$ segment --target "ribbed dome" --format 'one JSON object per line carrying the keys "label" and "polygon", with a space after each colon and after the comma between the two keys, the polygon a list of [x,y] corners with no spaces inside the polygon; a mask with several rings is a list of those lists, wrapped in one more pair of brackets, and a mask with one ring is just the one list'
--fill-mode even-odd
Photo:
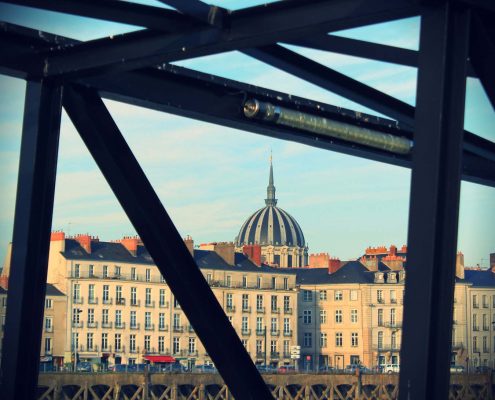
{"label": "ribbed dome", "polygon": [[305,240],[302,230],[297,222],[292,216],[282,209],[275,206],[269,205],[257,211],[247,219],[241,228],[238,236],[236,245],[241,246],[251,244],[285,246],[292,246],[305,247]]}
{"label": "ribbed dome", "polygon": [[270,165],[269,184],[267,188],[267,197],[265,200],[266,207],[257,211],[248,218],[242,226],[235,243],[239,247],[245,245],[258,244],[264,246],[270,245],[281,246],[305,247],[305,241],[303,233],[299,225],[295,219],[285,211],[277,207],[277,200],[275,197],[276,190],[274,185],[273,172],[273,167],[270,159]]}

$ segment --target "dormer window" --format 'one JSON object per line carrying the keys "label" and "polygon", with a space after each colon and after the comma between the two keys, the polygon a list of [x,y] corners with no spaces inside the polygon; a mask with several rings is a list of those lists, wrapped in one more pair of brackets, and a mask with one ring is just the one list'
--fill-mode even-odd
{"label": "dormer window", "polygon": [[384,281],[384,274],[381,272],[376,272],[375,275],[375,283],[383,283]]}
{"label": "dormer window", "polygon": [[397,277],[395,272],[392,272],[387,274],[387,282],[390,283],[397,283]]}
{"label": "dormer window", "polygon": [[406,275],[405,271],[400,271],[399,274],[399,281],[403,282],[405,279],[405,275]]}

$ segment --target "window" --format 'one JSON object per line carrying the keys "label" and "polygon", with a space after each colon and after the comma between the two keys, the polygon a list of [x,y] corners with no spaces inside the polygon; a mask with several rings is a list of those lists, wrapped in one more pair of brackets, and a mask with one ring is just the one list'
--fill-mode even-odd
{"label": "window", "polygon": [[103,302],[108,302],[109,298],[109,285],[103,285]]}
{"label": "window", "polygon": [[245,332],[248,330],[248,318],[247,316],[243,316],[242,318],[242,322],[241,327],[242,331]]}
{"label": "window", "polygon": [[[45,299],[45,308],[48,309],[52,309],[53,307],[53,300],[51,299]],[[7,298],[2,299],[5,300],[5,304],[3,304],[4,308],[6,306],[6,302]]]}
{"label": "window", "polygon": [[257,317],[256,322],[256,329],[258,333],[263,331],[263,318],[261,317]]}
{"label": "window", "polygon": [[80,266],[79,264],[75,264],[74,266],[73,275],[74,278],[79,278],[80,276]]}
{"label": "window", "polygon": [[271,340],[270,347],[271,354],[272,353],[277,353],[277,341],[275,340]]}
{"label": "window", "polygon": [[257,295],[256,303],[257,305],[257,310],[262,310],[263,308],[263,295]]}
{"label": "window", "polygon": [[102,324],[108,324],[108,322],[109,310],[107,309],[103,309],[102,312]]}
{"label": "window", "polygon": [[51,332],[53,329],[53,319],[50,317],[45,317],[45,329],[47,332]]}
{"label": "window", "polygon": [[102,333],[101,340],[101,348],[103,351],[108,349],[108,333]]}
{"label": "window", "polygon": [[381,331],[379,331],[377,335],[377,345],[378,349],[382,349],[383,347],[383,332]]}
{"label": "window", "polygon": [[288,278],[284,277],[283,280],[283,288],[284,290],[288,290],[289,289]]}
{"label": "window", "polygon": [[242,276],[242,287],[245,288],[247,287],[247,276],[243,275],[245,276]]}
{"label": "window", "polygon": [[274,332],[278,331],[278,319],[276,318],[271,318],[271,331]]}
{"label": "window", "polygon": [[151,288],[146,288],[145,291],[145,302],[148,306],[152,304],[151,296],[152,298]]}
{"label": "window", "polygon": [[129,337],[129,346],[130,352],[135,352],[136,350],[136,336],[135,334],[131,334]]}
{"label": "window", "polygon": [[488,326],[487,317],[488,317],[487,314],[483,314],[482,319],[483,326],[483,330],[489,330]]}
{"label": "window", "polygon": [[116,286],[116,304],[120,304],[121,303],[122,295],[122,286]]}
{"label": "window", "polygon": [[358,345],[358,333],[352,332],[351,335],[351,346],[353,347],[357,347]]}
{"label": "window", "polygon": [[77,349],[79,346],[79,333],[75,332],[75,334],[73,331],[72,336],[72,345],[73,349]]}
{"label": "window", "polygon": [[382,303],[384,302],[383,295],[383,290],[377,290],[377,301],[378,303]]}
{"label": "window", "polygon": [[336,310],[335,313],[335,322],[337,323],[341,323],[343,322],[342,311],[343,310]]}
{"label": "window", "polygon": [[180,338],[178,337],[173,337],[173,354],[178,354],[180,351]]}
{"label": "window", "polygon": [[396,312],[394,311],[397,311],[393,308],[391,309],[390,310],[390,321],[391,325],[395,325],[396,321],[395,315],[396,317]]}
{"label": "window", "polygon": [[338,347],[342,347],[343,345],[343,334],[341,332],[337,332],[335,335],[335,346]]}
{"label": "window", "polygon": [[145,272],[145,278],[146,282],[150,282],[151,280],[151,271],[150,269],[146,269]]}
{"label": "window", "polygon": [[324,309],[320,310],[320,324],[326,324],[327,322],[327,314],[326,310],[322,310]]}
{"label": "window", "polygon": [[115,315],[115,325],[118,326],[122,326],[122,311],[120,310],[116,310]]}
{"label": "window", "polygon": [[327,346],[327,333],[322,333],[324,332],[320,333],[320,347],[322,348],[326,348]]}
{"label": "window", "polygon": [[131,280],[136,280],[136,269],[137,268],[133,267],[131,269]]}
{"label": "window", "polygon": [[166,281],[164,277],[163,278],[163,274],[162,276],[160,272],[159,276],[160,274],[160,283],[166,283]]}
{"label": "window", "polygon": [[80,322],[80,309],[74,308],[73,311],[73,323],[75,324],[79,324]]}
{"label": "window", "polygon": [[119,333],[120,334],[115,334],[114,339],[114,346],[116,351],[120,351],[121,349],[121,334]]}
{"label": "window", "polygon": [[261,288],[262,286],[262,279],[259,275],[257,278],[257,288]]}
{"label": "window", "polygon": [[397,303],[396,292],[395,290],[390,290],[390,299],[391,303]]}
{"label": "window", "polygon": [[90,264],[88,268],[88,273],[89,277],[93,277],[94,275],[94,265],[92,265]]}
{"label": "window", "polygon": [[261,339],[257,339],[256,342],[256,353],[262,353],[262,346],[263,348],[262,344],[263,344]]}
{"label": "window", "polygon": [[378,326],[383,326],[383,309],[378,309],[377,312],[377,322]]}
{"label": "window", "polygon": [[478,351],[478,349],[477,336],[473,336],[473,351],[476,352]]}
{"label": "window", "polygon": [[391,334],[391,345],[392,349],[396,349],[397,347],[397,332],[395,331],[394,330]]}
{"label": "window", "polygon": [[75,302],[79,302],[80,298],[80,284],[74,284],[73,287],[73,298]]}
{"label": "window", "polygon": [[95,299],[95,285],[93,284],[89,284],[88,289],[88,301],[91,303],[93,303]]}
{"label": "window", "polygon": [[137,288],[135,287],[131,287],[131,297],[130,302],[131,300],[131,305],[137,305]]}
{"label": "window", "polygon": [[306,347],[312,347],[312,333],[310,332],[305,332],[303,338],[303,346]]}
{"label": "window", "polygon": [[210,273],[208,273],[206,278],[207,282],[208,283],[210,284],[212,280],[212,274]]}
{"label": "window", "polygon": [[191,354],[196,352],[196,339],[194,337],[190,337],[189,339],[188,346],[188,352]]}
{"label": "window", "polygon": [[272,311],[276,311],[278,310],[277,301],[277,297],[276,295],[272,295],[271,298],[271,309]]}
{"label": "window", "polygon": [[356,309],[352,309],[351,312],[351,323],[357,323],[358,321],[358,310]]}
{"label": "window", "polygon": [[158,351],[159,353],[163,353],[165,352],[164,341],[164,336],[159,336],[158,339]]}
{"label": "window", "polygon": [[93,349],[93,341],[94,337],[93,333],[87,333],[87,349],[88,351]]}
{"label": "window", "polygon": [[478,327],[477,314],[473,314],[473,330],[477,331],[478,329]]}
{"label": "window", "polygon": [[149,352],[151,347],[151,339],[150,335],[145,335],[144,338],[144,348],[146,352]]}
{"label": "window", "polygon": [[233,307],[233,297],[232,293],[227,293],[226,298],[226,306],[228,309],[232,309]]}
{"label": "window", "polygon": [[336,290],[335,293],[334,297],[335,301],[342,301],[343,299],[343,292],[340,290]]}
{"label": "window", "polygon": [[105,278],[109,277],[108,276],[108,267],[107,265],[103,265],[102,273],[102,277]]}
{"label": "window", "polygon": [[44,348],[45,354],[51,354],[52,346],[52,339],[50,338],[45,338],[44,344]]}
{"label": "window", "polygon": [[175,297],[174,298],[174,308],[181,308],[179,303]]}
{"label": "window", "polygon": [[358,291],[356,290],[351,290],[350,293],[350,299],[351,301],[355,301],[358,300]]}
{"label": "window", "polygon": [[271,277],[271,287],[272,289],[276,289],[276,277]]}
{"label": "window", "polygon": [[306,324],[311,324],[312,322],[312,311],[310,310],[304,310],[303,313],[303,323]]}
{"label": "window", "polygon": [[473,295],[473,306],[474,308],[478,308],[478,300],[477,295]]}
{"label": "window", "polygon": [[243,346],[245,347],[243,348],[247,348],[248,342],[246,339],[242,339],[241,341]]}
{"label": "window", "polygon": [[284,311],[286,311],[286,313],[289,309],[290,311],[290,296],[284,296]]}
{"label": "window", "polygon": [[231,287],[231,282],[232,281],[231,277],[232,279],[231,275],[227,275],[225,279],[225,283],[226,287]]}
{"label": "window", "polygon": [[283,343],[283,348],[284,356],[289,355],[290,351],[290,341],[288,340],[284,340]]}
{"label": "window", "polygon": [[165,305],[165,289],[160,289],[159,294],[159,305],[162,307],[166,306]]}
{"label": "window", "polygon": [[88,309],[87,322],[89,324],[94,324],[94,309]]}
{"label": "window", "polygon": [[319,293],[319,298],[322,302],[323,301],[327,300],[327,291],[325,290],[320,290]]}
{"label": "window", "polygon": [[174,328],[179,328],[181,323],[180,322],[180,314],[176,313],[174,313],[173,318],[173,324]]}
{"label": "window", "polygon": [[146,328],[150,328],[152,324],[151,319],[151,312],[145,312],[145,326]]}
{"label": "window", "polygon": [[130,314],[130,327],[133,328],[137,327],[136,316],[136,311],[131,311]]}
{"label": "window", "polygon": [[302,291],[303,297],[303,301],[307,302],[311,302],[312,300],[312,292],[308,290],[304,290]]}
{"label": "window", "polygon": [[115,266],[114,269],[114,276],[116,277],[120,277],[121,273],[121,267],[119,266]]}
{"label": "window", "polygon": [[286,334],[290,333],[291,329],[290,331],[290,318],[285,317],[284,320],[284,334]]}
{"label": "window", "polygon": [[248,310],[249,306],[249,295],[247,294],[243,294],[242,297],[242,309],[244,310]]}
{"label": "window", "polygon": [[159,329],[161,330],[165,329],[165,313],[159,313]]}

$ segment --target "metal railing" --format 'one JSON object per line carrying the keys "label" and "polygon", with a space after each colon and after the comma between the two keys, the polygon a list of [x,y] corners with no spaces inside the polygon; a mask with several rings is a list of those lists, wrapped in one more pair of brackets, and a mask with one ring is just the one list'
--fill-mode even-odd
{"label": "metal railing", "polygon": [[145,330],[148,331],[154,331],[155,329],[155,328],[154,324],[150,323],[152,324],[146,324],[145,326]]}
{"label": "metal railing", "polygon": [[243,329],[242,328],[241,333],[243,336],[247,336],[251,335],[251,329]]}
{"label": "metal railing", "polygon": [[155,306],[155,301],[148,301],[150,302],[145,302],[145,307],[150,308],[154,308]]}
{"label": "metal railing", "polygon": [[131,298],[130,302],[130,306],[136,307],[140,307],[141,301],[137,299],[133,299]]}
{"label": "metal railing", "polygon": [[88,297],[88,304],[98,304],[98,297]]}
{"label": "metal railing", "polygon": [[111,305],[113,304],[113,298],[103,298],[102,303],[102,304]]}
{"label": "metal railing", "polygon": [[87,328],[98,328],[98,322],[93,321],[91,322],[88,321],[87,324]]}
{"label": "metal railing", "polygon": [[242,312],[245,313],[251,313],[251,308],[250,306],[244,307],[243,305],[242,310]]}
{"label": "metal railing", "polygon": [[129,327],[132,330],[139,330],[140,328],[140,323],[136,323],[132,324],[132,322]]}
{"label": "metal railing", "polygon": [[293,333],[293,331],[291,330],[284,330],[283,332],[283,336],[286,337],[292,337]]}
{"label": "metal railing", "polygon": [[168,325],[165,325],[161,324],[163,325],[158,325],[158,330],[161,331],[168,332],[169,328],[168,329]]}
{"label": "metal railing", "polygon": [[226,312],[232,313],[235,312],[236,309],[234,305],[227,305],[226,308]]}

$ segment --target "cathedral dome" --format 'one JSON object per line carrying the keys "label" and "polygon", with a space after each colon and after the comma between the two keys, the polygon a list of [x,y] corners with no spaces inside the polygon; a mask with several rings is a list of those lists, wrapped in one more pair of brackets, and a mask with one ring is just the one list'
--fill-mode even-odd
{"label": "cathedral dome", "polygon": [[292,216],[282,209],[276,206],[275,189],[273,178],[273,167],[270,161],[270,167],[269,184],[267,188],[267,199],[265,199],[266,206],[258,210],[254,213],[244,222],[236,239],[236,246],[240,247],[244,245],[279,246],[299,247],[304,249],[305,245],[305,240],[302,230],[297,222]]}

